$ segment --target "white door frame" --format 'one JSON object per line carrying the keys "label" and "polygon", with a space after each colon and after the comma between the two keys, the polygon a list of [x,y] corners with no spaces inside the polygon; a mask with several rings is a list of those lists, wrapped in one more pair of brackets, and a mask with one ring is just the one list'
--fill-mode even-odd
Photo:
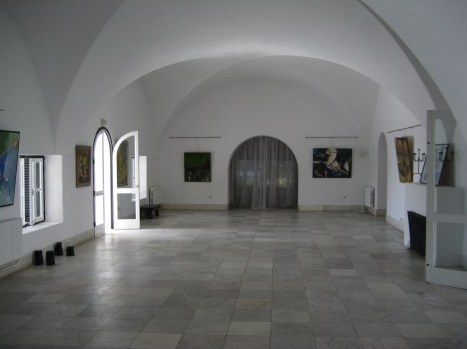
{"label": "white door frame", "polygon": [[[138,135],[138,131],[133,131],[124,135],[117,141],[113,150],[112,163],[113,215],[114,229],[140,229],[140,211],[139,172],[139,158]],[[128,173],[128,184],[123,186],[118,186],[117,175],[117,169],[119,165],[117,158],[119,148],[125,140],[129,140],[129,142],[132,146],[130,150],[131,154],[125,154]],[[128,198],[131,194],[131,200],[127,200],[126,202],[130,207],[131,215],[127,217],[125,216],[120,217],[120,212],[122,200],[119,201],[119,196],[121,197],[125,196]],[[132,176],[132,171],[134,171],[134,176]],[[132,169],[132,164],[134,165]]]}
{"label": "white door frame", "polygon": [[[95,137],[93,147],[93,194],[94,216],[94,232],[96,237],[104,234],[112,228],[112,184],[111,186],[112,178],[111,174],[112,166],[111,168],[112,142],[109,131],[104,126],[98,129]],[[96,175],[96,157],[101,156],[103,162],[99,164],[102,168],[102,186],[101,190],[96,190],[96,182],[97,184]],[[96,197],[102,196],[103,204],[103,212],[102,213],[103,223],[97,222],[97,212]],[[106,141],[108,146],[108,152],[106,155],[104,145],[101,149],[96,149],[96,145],[99,137],[102,137],[103,141]],[[96,154],[97,150],[101,150],[101,154]]]}

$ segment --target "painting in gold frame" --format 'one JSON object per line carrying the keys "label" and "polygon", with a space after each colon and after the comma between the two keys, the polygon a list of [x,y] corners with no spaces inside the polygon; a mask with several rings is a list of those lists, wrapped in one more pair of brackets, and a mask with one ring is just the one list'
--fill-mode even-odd
{"label": "painting in gold frame", "polygon": [[396,155],[400,182],[405,183],[409,183],[413,182],[413,154],[412,147],[409,141],[409,137],[396,137],[395,140]]}
{"label": "painting in gold frame", "polygon": [[76,187],[85,187],[90,185],[91,181],[91,146],[81,145],[76,145],[75,155],[76,159],[75,158],[76,164]]}

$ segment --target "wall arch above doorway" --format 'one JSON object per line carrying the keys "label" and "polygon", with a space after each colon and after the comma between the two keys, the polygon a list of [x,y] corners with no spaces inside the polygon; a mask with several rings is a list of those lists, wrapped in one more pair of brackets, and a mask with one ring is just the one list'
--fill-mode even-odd
{"label": "wall arch above doorway", "polygon": [[265,209],[272,208],[296,208],[298,199],[298,168],[295,156],[289,147],[284,143],[276,138],[265,136],[259,136],[248,139],[238,146],[231,158],[229,168],[229,208]]}

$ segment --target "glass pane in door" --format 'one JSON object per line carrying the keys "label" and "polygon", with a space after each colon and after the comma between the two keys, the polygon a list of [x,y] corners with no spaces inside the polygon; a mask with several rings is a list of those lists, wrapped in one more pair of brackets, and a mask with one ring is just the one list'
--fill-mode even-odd
{"label": "glass pane in door", "polygon": [[130,193],[119,193],[117,197],[118,197],[118,218],[121,219],[134,219],[136,218],[136,214],[134,200],[134,195]]}
{"label": "glass pane in door", "polygon": [[103,181],[104,177],[103,173],[104,169],[104,156],[103,139],[104,135],[102,132],[98,137],[95,144],[94,159],[94,188],[95,192],[104,190]]}
{"label": "glass pane in door", "polygon": [[96,226],[104,223],[104,196],[102,195],[96,195],[95,198],[95,222]]}

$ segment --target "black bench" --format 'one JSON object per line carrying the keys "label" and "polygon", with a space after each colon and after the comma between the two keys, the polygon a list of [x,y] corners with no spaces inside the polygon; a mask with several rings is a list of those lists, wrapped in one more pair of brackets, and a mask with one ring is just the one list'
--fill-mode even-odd
{"label": "black bench", "polygon": [[[140,215],[148,219],[152,219],[154,216],[157,217],[159,216],[159,209],[160,205],[158,204],[145,204],[141,206],[140,207]],[[144,216],[143,214],[144,212]]]}

